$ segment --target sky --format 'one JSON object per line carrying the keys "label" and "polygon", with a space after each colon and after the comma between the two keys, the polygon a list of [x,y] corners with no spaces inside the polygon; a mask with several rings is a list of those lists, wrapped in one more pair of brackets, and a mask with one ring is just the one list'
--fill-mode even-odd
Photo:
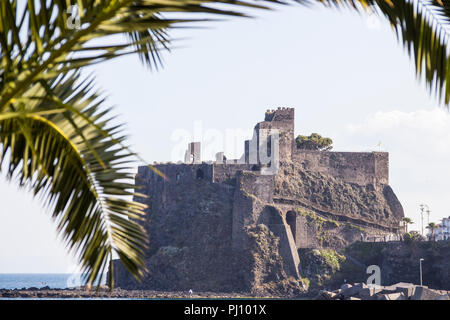
{"label": "sky", "polygon": [[[270,12],[254,12],[256,19],[230,19],[208,23],[207,28],[175,30],[172,35],[176,39],[174,51],[164,54],[164,67],[158,71],[150,71],[134,56],[125,57],[89,68],[97,76],[97,83],[108,96],[108,103],[115,106],[115,111],[126,124],[130,144],[148,163],[182,160],[181,151],[189,140],[202,140],[204,147],[203,159],[212,159],[215,152],[224,151],[228,158],[239,157],[246,139],[257,122],[262,121],[266,110],[281,107],[295,107],[295,135],[316,132],[333,139],[335,151],[388,151],[390,159],[390,184],[403,206],[406,215],[415,222],[409,229],[421,230],[419,204],[427,204],[431,210],[430,223],[450,216],[449,197],[450,179],[450,113],[426,92],[425,85],[416,79],[413,63],[401,46],[386,21],[346,11],[292,6],[279,7]],[[70,273],[76,268],[76,260],[68,253],[57,235],[49,213],[42,209],[40,201],[1,176],[0,181],[0,273]]]}

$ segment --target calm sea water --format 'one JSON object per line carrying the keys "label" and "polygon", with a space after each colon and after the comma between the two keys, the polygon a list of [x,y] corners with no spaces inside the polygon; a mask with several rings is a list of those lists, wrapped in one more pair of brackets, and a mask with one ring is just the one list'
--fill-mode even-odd
{"label": "calm sea water", "polygon": [[35,287],[38,288],[45,287],[47,286],[51,288],[70,288],[79,286],[83,284],[81,278],[79,274],[0,274],[0,289],[18,289]]}

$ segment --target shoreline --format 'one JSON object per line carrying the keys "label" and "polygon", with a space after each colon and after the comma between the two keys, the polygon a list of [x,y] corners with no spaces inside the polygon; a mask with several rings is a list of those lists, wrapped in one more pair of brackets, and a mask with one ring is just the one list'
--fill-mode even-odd
{"label": "shoreline", "polygon": [[269,295],[259,295],[241,292],[222,293],[216,292],[194,292],[191,294],[186,291],[168,291],[146,290],[128,290],[117,288],[111,291],[106,288],[101,288],[97,291],[96,287],[89,290],[82,288],[76,288],[56,289],[46,287],[42,288],[3,289],[0,289],[0,300],[11,299],[101,299],[274,299],[278,300],[283,299],[304,299],[308,297],[302,296],[292,297]]}

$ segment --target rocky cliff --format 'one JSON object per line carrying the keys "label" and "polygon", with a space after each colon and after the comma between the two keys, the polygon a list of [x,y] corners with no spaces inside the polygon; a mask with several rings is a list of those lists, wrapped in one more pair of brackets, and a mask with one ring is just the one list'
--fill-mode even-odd
{"label": "rocky cliff", "polygon": [[339,289],[342,283],[365,283],[370,275],[366,273],[367,266],[376,265],[380,267],[381,275],[381,285],[388,286],[401,282],[420,284],[419,259],[423,258],[422,266],[423,274],[423,284],[431,288],[443,290],[450,290],[450,242],[432,242],[410,241],[411,242],[371,243],[357,242],[342,250],[324,249],[299,249],[301,263],[300,270],[309,286],[309,291],[313,293],[321,289]]}
{"label": "rocky cliff", "polygon": [[371,184],[363,185],[345,182],[332,176],[318,172],[313,172],[305,170],[301,164],[294,162],[282,162],[278,173],[275,177],[274,197],[287,200],[291,200],[295,203],[311,210],[331,216],[338,220],[349,221],[358,221],[364,225],[377,225],[388,228],[393,227],[397,228],[400,221],[404,216],[403,208],[389,185],[381,184],[375,185]]}
{"label": "rocky cliff", "polygon": [[[142,169],[138,177],[143,185],[143,192],[150,196],[144,200],[149,206],[144,224],[150,239],[147,260],[148,273],[139,285],[117,262],[116,273],[117,285],[122,288],[135,289],[170,290],[176,291],[192,289],[196,291],[240,292],[295,295],[304,292],[303,273],[298,278],[295,261],[289,261],[291,247],[287,243],[289,236],[286,232],[286,211],[295,212],[304,229],[289,237],[300,239],[300,232],[307,238],[308,247],[339,249],[361,239],[361,235],[384,234],[391,224],[396,224],[403,213],[395,195],[387,197],[389,186],[377,187],[356,185],[342,182],[324,174],[308,172],[298,165],[291,163],[282,163],[278,174],[273,177],[261,176],[256,172],[244,172],[226,183],[216,183],[203,179],[184,179],[181,184],[175,179],[165,180],[148,170]],[[169,176],[179,177],[170,166],[158,168]],[[277,199],[295,200],[294,204],[277,203]],[[186,167],[194,174],[197,169]],[[246,221],[237,226],[236,220]],[[236,249],[236,239],[232,237],[240,238]],[[238,233],[233,233],[233,228],[238,229]]]}
{"label": "rocky cliff", "polygon": [[389,155],[385,152],[351,152],[305,151],[296,148],[294,136],[294,108],[280,108],[265,112],[264,121],[257,123],[252,139],[245,142],[244,155],[239,159],[224,161],[223,153],[218,153],[217,162],[201,162],[201,146],[199,142],[189,143],[184,164],[156,164],[157,169],[165,175],[165,179],[146,167],[140,167],[136,179],[142,187],[140,191],[149,197],[136,199],[149,205],[144,225],[148,232],[150,245],[147,255],[148,273],[141,284],[135,283],[117,262],[117,283],[118,287],[167,290],[234,291],[297,294],[304,290],[298,249],[317,248],[341,249],[358,240],[392,240],[399,234],[399,222],[403,216],[402,206],[389,186]]}
{"label": "rocky cliff", "polygon": [[[151,196],[147,199],[141,199],[149,204],[147,215],[144,225],[148,232],[150,240],[147,262],[148,273],[141,283],[137,283],[116,260],[116,272],[117,286],[128,289],[146,289],[171,291],[180,291],[184,290],[226,292],[245,292],[256,294],[286,293],[295,295],[302,292],[302,283],[286,274],[279,251],[280,244],[279,239],[265,224],[254,224],[247,227],[244,231],[248,248],[244,251],[232,250],[232,219],[235,188],[227,184],[210,183],[199,179],[190,180],[189,184],[179,184],[172,181],[165,181],[161,178],[150,178],[144,174],[141,178],[146,177],[145,192]],[[260,201],[253,196],[243,195],[249,201]]]}

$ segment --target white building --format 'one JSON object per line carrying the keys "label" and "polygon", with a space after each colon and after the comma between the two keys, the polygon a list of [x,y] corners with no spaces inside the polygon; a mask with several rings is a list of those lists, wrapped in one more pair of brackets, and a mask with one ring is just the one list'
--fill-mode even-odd
{"label": "white building", "polygon": [[[450,216],[447,218],[443,218],[441,223],[436,226],[439,226],[435,230],[434,232],[436,241],[445,240],[450,240]],[[430,239],[431,237],[431,231],[430,229],[428,236]]]}

